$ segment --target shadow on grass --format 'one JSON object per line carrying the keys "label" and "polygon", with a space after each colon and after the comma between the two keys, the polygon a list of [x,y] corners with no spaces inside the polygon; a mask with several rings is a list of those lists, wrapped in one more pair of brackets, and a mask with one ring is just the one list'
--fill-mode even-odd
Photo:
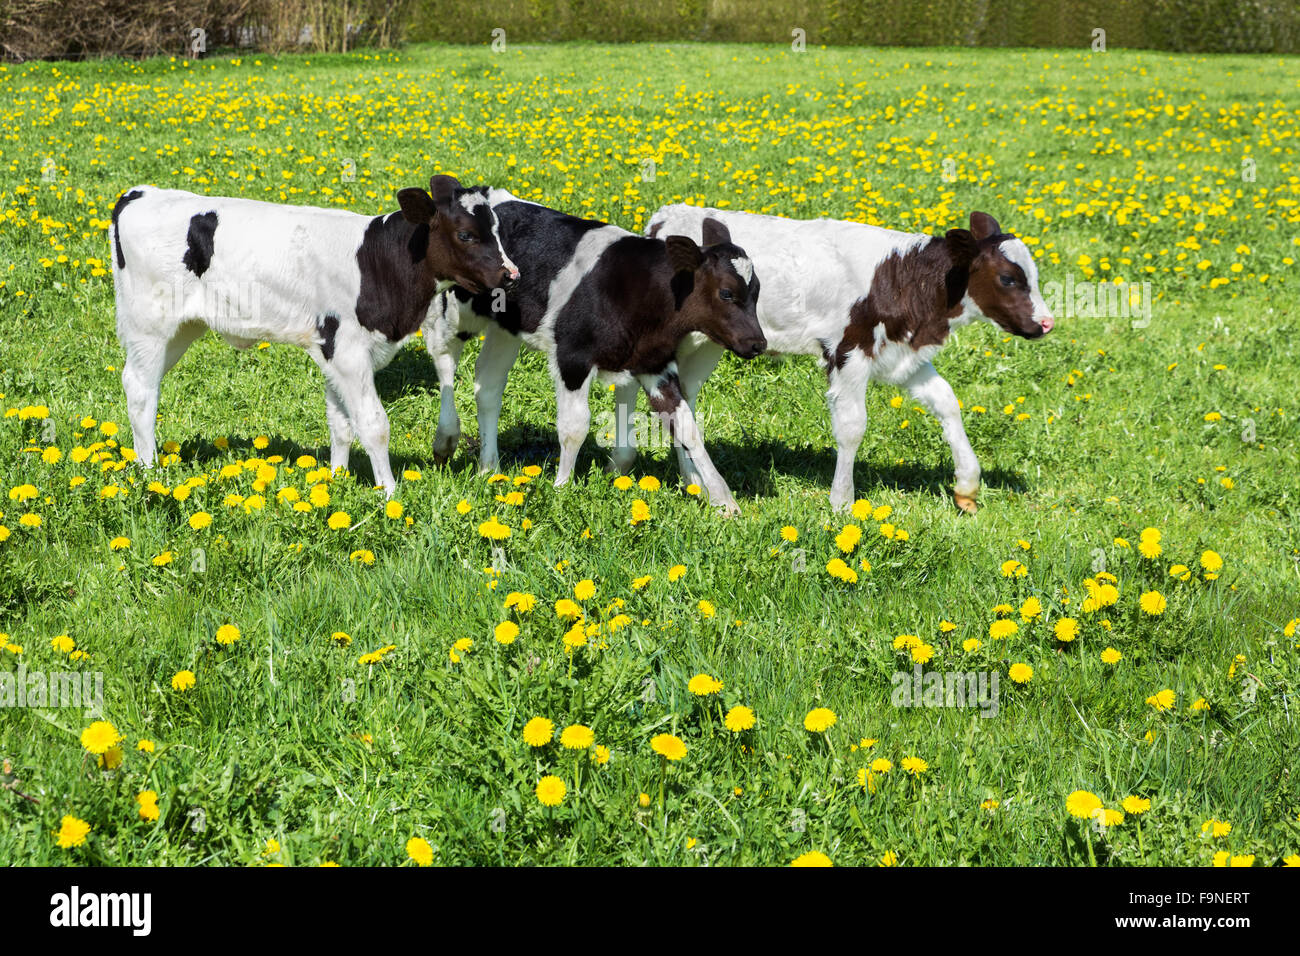
{"label": "shadow on grass", "polygon": [[[775,439],[743,444],[722,440],[706,444],[711,458],[737,498],[772,498],[779,494],[775,479],[779,476],[793,478],[829,492],[837,457],[833,449],[816,450],[792,447]],[[869,496],[870,490],[885,487],[904,493],[926,493],[946,497],[951,491],[953,476],[951,467],[916,464],[875,465],[860,456],[855,467],[855,483],[860,495]],[[503,470],[555,461],[558,457],[558,442],[553,429],[514,425],[500,433],[501,463]],[[677,484],[679,477],[676,456],[671,453],[665,457],[639,456],[633,467],[634,476],[653,475],[668,487]],[[982,487],[1021,493],[1032,491],[1022,474],[994,467],[982,474]],[[575,467],[576,475],[585,475],[593,465],[603,469],[609,461],[608,450],[588,439]],[[466,442],[462,440],[461,455],[466,452]]]}
{"label": "shadow on grass", "polygon": [[[391,402],[406,396],[419,396],[426,393],[436,406],[440,388],[435,366],[421,343],[420,348],[405,347],[399,350],[389,365],[375,374],[376,389],[385,408]],[[473,368],[471,362],[465,362],[457,376],[473,376]]]}
{"label": "shadow on grass", "polygon": [[[724,440],[711,441],[707,445],[711,458],[737,498],[766,499],[778,496],[777,478],[782,475],[828,492],[834,472],[835,450],[794,447],[780,440],[764,440],[746,443]],[[950,495],[953,478],[951,467],[922,464],[876,464],[860,456],[855,467],[855,484],[861,496],[870,497],[872,490],[884,487],[908,494]],[[226,449],[219,448],[211,438],[195,435],[179,443],[181,459],[204,465],[233,453],[245,458],[281,456],[287,463],[307,454],[323,466],[329,463],[329,445],[305,445],[282,435],[268,436],[266,448],[257,448],[251,436],[228,436]],[[499,433],[500,469],[511,473],[529,465],[553,466],[558,459],[558,441],[553,425],[514,424]],[[432,366],[423,361],[408,361],[393,375],[384,375],[384,389],[390,397],[437,385],[434,376],[422,374]],[[633,466],[634,476],[653,475],[667,486],[676,486],[679,476],[675,454],[649,456],[642,453]],[[1032,490],[1022,473],[993,467],[982,474],[983,487],[1025,494]],[[594,467],[607,470],[610,452],[589,438],[578,458],[574,473],[581,478]],[[477,470],[478,439],[464,435],[449,466],[456,473]],[[440,467],[429,449],[413,455],[394,455],[390,461],[397,476],[410,467],[422,471]],[[348,468],[362,482],[374,480],[366,452],[354,442]]]}

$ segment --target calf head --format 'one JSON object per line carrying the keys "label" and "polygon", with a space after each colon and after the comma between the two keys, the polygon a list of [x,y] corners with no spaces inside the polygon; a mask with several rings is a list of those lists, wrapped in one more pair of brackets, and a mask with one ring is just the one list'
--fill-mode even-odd
{"label": "calf head", "polygon": [[751,359],[766,350],[767,342],[756,315],[759,283],[751,261],[743,249],[732,243],[728,228],[716,219],[706,218],[703,223],[703,247],[686,236],[670,236],[665,239],[669,264],[673,271],[672,286],[679,318],[693,331],[698,331],[742,358]]}
{"label": "calf head", "polygon": [[973,212],[970,217],[971,231],[979,245],[979,253],[970,264],[967,294],[983,317],[1010,333],[1027,338],[1038,338],[1053,329],[1054,321],[1040,293],[1036,264],[1026,245],[1012,234],[1003,233],[996,219],[984,212]]}
{"label": "calf head", "polygon": [[401,189],[397,194],[403,217],[416,227],[409,244],[413,262],[422,263],[437,282],[451,282],[475,293],[512,284],[519,276],[518,270],[500,247],[496,217],[482,189],[466,189],[453,176],[437,175],[431,178],[429,192],[417,187]]}

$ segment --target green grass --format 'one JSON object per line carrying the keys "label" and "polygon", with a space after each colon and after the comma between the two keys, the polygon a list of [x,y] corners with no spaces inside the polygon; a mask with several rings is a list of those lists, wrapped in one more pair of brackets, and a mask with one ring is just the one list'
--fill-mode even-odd
{"label": "green grass", "polygon": [[[407,839],[425,837],[445,864],[783,864],[813,849],[841,864],[873,864],[892,852],[901,864],[1207,864],[1220,849],[1269,865],[1300,850],[1300,795],[1295,791],[1297,639],[1282,628],[1299,615],[1294,257],[1298,240],[1297,60],[1038,51],[832,50],[710,46],[418,48],[390,56],[10,65],[0,70],[0,408],[47,405],[50,417],[0,419],[0,491],[32,483],[36,499],[0,498],[0,629],[4,670],[103,672],[106,718],[125,737],[123,765],[105,773],[78,740],[91,717],[71,707],[0,710],[0,860],[27,863],[403,864]],[[507,488],[476,476],[472,445],[441,469],[428,454],[439,411],[436,377],[417,340],[379,378],[398,466],[420,471],[397,490],[411,524],[387,518],[360,448],[325,508],[302,515],[274,502],[280,487],[309,488],[296,456],[329,457],[320,376],[303,352],[281,346],[237,352],[209,335],[164,380],[158,440],[180,443],[179,459],[147,475],[72,461],[72,449],[107,437],[81,418],[126,424],[104,225],[117,192],[137,182],[376,212],[438,168],[638,229],[660,203],[682,199],[795,215],[854,218],[937,232],[984,208],[1036,245],[1044,279],[1149,278],[1158,298],[1149,329],[1120,318],[1063,317],[1046,341],[1010,340],[985,324],[960,331],[936,363],[957,391],[986,478],[978,517],[959,517],[949,498],[952,462],[935,421],[889,388],[872,388],[856,486],[910,538],[888,542],[871,519],[850,561],[873,565],[850,585],[825,573],[843,523],[826,504],[834,457],[820,371],[810,358],[725,360],[700,399],[704,436],[743,513],[724,520],[681,491],[670,455],[644,454],[633,476],[656,475],[661,490],[615,490],[591,440],[573,486],[554,490],[554,403],[543,359],[526,353],[511,376],[502,421],[503,469],[543,468],[520,508],[495,501]],[[934,645],[930,670],[999,672],[1000,712],[892,707],[891,675],[912,665],[892,644],[903,633]],[[552,603],[592,579],[591,622],[627,613],[632,623],[567,656]],[[1065,796],[1081,788],[1115,809],[1127,795],[1150,797],[1151,810],[1101,835],[1066,812]],[[531,717],[592,726],[609,763],[521,740]],[[282,454],[261,512],[224,506],[227,493],[252,494],[253,473],[221,479],[223,465]],[[1037,596],[1045,611],[1006,643],[988,639],[995,606]],[[1084,581],[1103,568],[1118,577],[1118,604],[1083,613]],[[502,565],[476,529],[493,514],[513,527]],[[83,847],[62,850],[52,836],[66,813],[92,825]],[[659,732],[681,736],[688,755],[664,768],[648,741]],[[738,738],[719,723],[734,704],[753,708],[758,727]],[[570,791],[551,811],[532,792],[544,774],[561,776]],[[472,440],[471,342],[456,400]],[[1160,529],[1164,555],[1148,562],[1135,550],[1143,527]],[[719,696],[696,700],[686,686],[701,671],[724,682]],[[145,489],[207,477],[185,502]],[[1219,580],[1201,581],[1199,556],[1211,548],[1225,559]],[[864,791],[857,772],[879,756],[895,765]],[[1080,619],[1079,639],[1062,646],[1051,627],[1060,616]],[[1137,597],[1157,588],[1169,603],[1159,618],[1142,613]],[[135,794],[158,793],[159,822],[139,820]],[[514,645],[498,646],[492,628],[509,617],[523,628]],[[802,726],[816,706],[839,717],[825,735]],[[511,590],[538,596],[528,615],[502,610]],[[74,663],[50,643],[64,633],[91,657]],[[652,521],[630,526],[633,498],[649,502]],[[1175,709],[1159,714],[1146,698],[1173,689]],[[339,509],[359,527],[333,532],[325,517]],[[229,649],[213,639],[226,622],[243,632]],[[1201,835],[1208,819],[1232,822],[1226,838]],[[1034,667],[1025,686],[1006,677],[1015,661]],[[382,664],[362,666],[359,655],[392,644]],[[170,687],[182,668],[198,677],[187,693]],[[919,777],[902,772],[907,755],[929,763]],[[200,509],[215,516],[205,531],[186,523]],[[1026,577],[1003,577],[1007,559],[1025,563]],[[1242,156],[1256,159],[1256,180],[1242,181]],[[613,408],[600,390],[592,414]]]}

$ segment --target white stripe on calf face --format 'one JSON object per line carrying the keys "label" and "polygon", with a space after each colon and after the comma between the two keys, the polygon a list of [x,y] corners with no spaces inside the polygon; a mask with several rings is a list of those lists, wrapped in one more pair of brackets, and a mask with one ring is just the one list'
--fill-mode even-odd
{"label": "white stripe on calf face", "polygon": [[1050,316],[1050,312],[1039,291],[1037,263],[1025,244],[1020,239],[1008,239],[999,244],[999,250],[1007,259],[1020,267],[1024,273],[1028,284],[1030,297],[1034,310],[1033,319],[1041,325],[1044,319]]}
{"label": "white stripe on calf face", "polygon": [[499,232],[499,222],[488,198],[476,190],[463,193],[459,199],[459,203],[469,214],[474,215],[474,211],[481,205],[488,205],[488,212],[491,222],[491,234],[501,253],[502,265],[512,279],[517,279],[519,275],[519,270],[505,252]]}
{"label": "white stripe on calf face", "polygon": [[751,260],[746,257],[739,257],[731,260],[731,264],[747,285],[751,282],[753,274],[753,268]]}
{"label": "white stripe on calf face", "polygon": [[500,236],[499,221],[494,209],[489,205],[489,214],[492,222],[491,233],[501,253],[503,266],[507,271],[512,279],[518,279],[520,274],[519,269],[507,255]]}

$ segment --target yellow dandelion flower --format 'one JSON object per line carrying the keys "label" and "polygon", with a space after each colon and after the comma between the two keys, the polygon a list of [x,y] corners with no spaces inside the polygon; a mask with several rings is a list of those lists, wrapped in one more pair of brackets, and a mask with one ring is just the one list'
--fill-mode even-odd
{"label": "yellow dandelion flower", "polygon": [[819,851],[809,851],[797,857],[791,862],[790,866],[795,867],[833,867],[833,863],[827,855]]}
{"label": "yellow dandelion flower", "polygon": [[1140,606],[1143,612],[1150,616],[1158,616],[1163,614],[1167,606],[1166,599],[1158,591],[1150,591],[1142,594],[1139,600]]}
{"label": "yellow dandelion flower", "polygon": [[1154,708],[1158,712],[1163,712],[1173,708],[1176,700],[1176,693],[1171,689],[1164,689],[1146,699],[1146,703]]}
{"label": "yellow dandelion flower", "polygon": [[837,721],[837,716],[830,708],[815,708],[807,713],[803,722],[806,730],[813,733],[823,733],[832,727]]}
{"label": "yellow dandelion flower", "polygon": [[416,862],[419,867],[429,867],[433,861],[433,850],[430,844],[422,838],[413,837],[407,841],[405,848],[408,858]]}
{"label": "yellow dandelion flower", "polygon": [[1093,793],[1083,790],[1076,790],[1066,797],[1066,806],[1069,813],[1076,818],[1085,819],[1093,819],[1096,811],[1102,808],[1102,801]]}
{"label": "yellow dandelion flower", "polygon": [[541,717],[534,717],[525,724],[522,733],[524,741],[530,746],[535,748],[544,746],[551,741],[554,733],[554,723],[548,719]]}
{"label": "yellow dandelion flower", "polygon": [[70,815],[64,815],[61,820],[61,826],[55,835],[58,847],[66,849],[83,845],[86,837],[91,829],[90,824],[80,819]]}
{"label": "yellow dandelion flower", "polygon": [[750,730],[755,726],[756,720],[754,712],[748,706],[738,705],[732,707],[724,717],[724,726],[732,732],[738,734]]}
{"label": "yellow dandelion flower", "polygon": [[658,734],[651,739],[650,744],[654,751],[670,761],[676,761],[682,759],[687,754],[687,747],[679,737],[669,734]]}
{"label": "yellow dandelion flower", "polygon": [[698,696],[708,696],[720,692],[723,688],[723,684],[708,674],[700,673],[692,677],[688,683],[688,691],[692,694]]}
{"label": "yellow dandelion flower", "polygon": [[82,731],[80,740],[83,746],[90,754],[101,755],[123,739],[112,724],[106,721],[95,721]]}
{"label": "yellow dandelion flower", "polygon": [[562,748],[573,750],[586,750],[594,744],[594,733],[591,728],[580,724],[575,724],[567,727],[561,732],[560,741]]}
{"label": "yellow dandelion flower", "polygon": [[1122,802],[1123,809],[1130,815],[1139,815],[1149,810],[1152,802],[1148,799],[1139,797],[1134,794],[1125,798]]}

